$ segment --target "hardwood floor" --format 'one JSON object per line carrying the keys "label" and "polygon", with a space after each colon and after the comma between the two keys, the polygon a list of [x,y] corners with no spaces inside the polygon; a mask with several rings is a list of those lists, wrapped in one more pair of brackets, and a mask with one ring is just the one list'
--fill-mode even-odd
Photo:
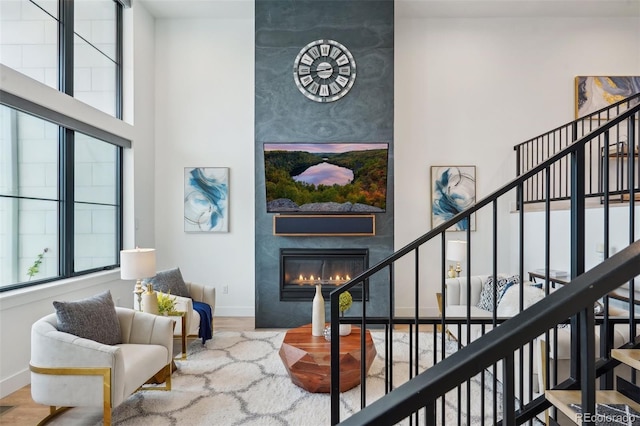
{"label": "hardwood floor", "polygon": [[[11,425],[28,426],[37,425],[37,423],[49,414],[49,407],[37,404],[31,399],[30,386],[28,385],[0,400],[0,407],[11,407],[0,409],[0,425]],[[255,329],[255,321],[253,317],[214,317],[214,331],[249,331]],[[176,345],[179,351],[179,344]]]}

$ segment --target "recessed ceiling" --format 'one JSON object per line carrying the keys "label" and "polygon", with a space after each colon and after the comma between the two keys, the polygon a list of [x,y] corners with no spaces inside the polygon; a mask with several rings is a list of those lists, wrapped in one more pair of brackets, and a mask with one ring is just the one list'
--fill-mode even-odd
{"label": "recessed ceiling", "polygon": [[[640,17],[640,0],[395,0],[395,12],[397,17],[407,18],[412,17],[424,18],[435,17],[541,17]],[[139,1],[156,18],[165,19],[196,18],[218,18],[225,19],[254,18],[254,0],[132,0]]]}

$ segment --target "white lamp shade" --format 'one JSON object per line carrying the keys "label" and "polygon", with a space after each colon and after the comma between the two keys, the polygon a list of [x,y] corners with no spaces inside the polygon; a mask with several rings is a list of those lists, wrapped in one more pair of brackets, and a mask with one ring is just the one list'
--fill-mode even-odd
{"label": "white lamp shade", "polygon": [[466,259],[467,244],[466,241],[458,240],[450,240],[447,244],[447,259],[452,261],[461,262],[465,261]]}
{"label": "white lamp shade", "polygon": [[152,277],[156,275],[156,266],[155,249],[145,248],[135,248],[137,249],[123,250],[120,253],[120,265],[121,279],[138,279]]}

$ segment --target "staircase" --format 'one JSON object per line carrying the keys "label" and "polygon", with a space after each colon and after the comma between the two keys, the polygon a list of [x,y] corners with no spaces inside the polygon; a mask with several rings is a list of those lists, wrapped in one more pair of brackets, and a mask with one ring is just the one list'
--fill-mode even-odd
{"label": "staircase", "polygon": [[[548,390],[544,393],[547,400],[561,411],[565,415],[576,424],[582,424],[583,416],[580,409],[582,402],[582,395],[580,390]],[[598,390],[595,394],[595,404],[619,405],[627,407],[640,416],[640,401],[637,401],[639,395],[635,395],[636,400],[633,399],[616,390]],[[640,370],[640,349],[613,349],[611,352],[611,357],[636,370]],[[634,387],[636,393],[640,391],[640,388]],[[639,416],[636,423],[632,422],[630,424],[637,424],[640,420]],[[615,422],[615,419],[609,419],[610,422]],[[600,413],[599,412],[596,406],[596,413]]]}
{"label": "staircase", "polygon": [[[580,417],[571,404],[578,404],[587,413],[595,413],[596,403],[620,401],[637,410],[640,391],[618,378],[614,386],[613,369],[623,363],[634,366],[640,358],[636,337],[636,307],[635,278],[640,275],[640,235],[636,228],[636,205],[627,201],[635,200],[640,191],[636,170],[640,169],[637,155],[622,155],[638,151],[640,108],[640,94],[559,128],[560,133],[573,135],[561,144],[544,143],[555,139],[549,136],[536,146],[540,154],[525,154],[529,148],[517,147],[519,174],[514,180],[396,252],[331,293],[331,424],[359,425],[368,424],[444,424],[532,424],[543,418],[549,424],[558,424],[558,412],[581,424],[595,424],[592,417]],[[470,300],[465,317],[452,317],[444,311],[438,318],[421,314],[421,291],[430,281],[439,280],[442,297],[446,301],[445,282],[447,275],[447,229],[476,215],[489,215],[492,223],[489,242],[466,230],[467,265],[473,265],[473,252],[484,251],[493,254],[493,264],[481,271],[466,270],[467,294],[470,294],[471,275],[489,273],[496,283],[500,270],[498,233],[506,219],[500,206],[509,205],[511,197],[516,198],[518,230],[517,242],[511,249],[518,260],[516,276],[525,277],[525,236],[544,242],[544,299],[524,310],[523,289],[520,285],[520,313],[509,319],[497,317],[495,301],[493,315],[482,318],[472,317]],[[340,419],[339,323],[358,324],[361,328],[384,327],[387,335],[385,354],[386,396],[368,404],[366,376],[361,377],[361,410],[345,419]],[[569,204],[571,272],[569,283],[556,291],[550,287],[551,251],[551,203],[563,200]],[[370,317],[364,303],[358,316],[343,319],[339,315],[339,294],[357,287],[382,284],[388,291],[390,306],[388,317]],[[424,327],[443,330],[453,327],[466,331],[466,338],[458,342],[459,350],[445,355],[446,333],[433,333],[433,347],[441,349],[439,356],[434,350],[433,365],[426,369],[419,367],[418,334]],[[395,272],[397,268],[413,271],[415,287],[415,315],[407,318],[394,315]],[[410,338],[409,381],[399,385],[393,383],[393,336],[400,326],[408,327]],[[626,228],[628,246],[609,258],[612,203],[625,202],[628,208]],[[602,232],[605,261],[587,271],[585,265],[585,243],[590,232]],[[559,357],[557,340],[560,329],[570,335],[570,376],[557,377]],[[528,230],[525,218],[525,203],[541,203],[545,216],[544,229]],[[602,231],[587,227],[585,201],[589,198],[600,200],[603,212]],[[544,389],[535,389],[531,364],[538,355],[541,359],[538,374],[544,375]],[[625,165],[612,175],[607,159],[612,148]],[[624,318],[609,315],[610,306],[620,306],[621,293],[629,312]],[[472,404],[471,380],[481,382],[481,404]],[[425,266],[425,252],[433,262],[434,247],[439,253],[440,267]],[[614,327],[628,327],[629,340],[621,342]],[[539,355],[537,350],[541,336],[553,343]],[[604,304],[604,315],[594,315],[594,302],[599,300]],[[626,184],[615,186],[612,181],[620,181],[619,172],[626,176]],[[450,406],[457,406],[456,420],[451,420]],[[481,336],[472,341],[470,331],[479,329]],[[596,327],[600,342],[596,350]],[[603,390],[596,392],[596,381]]]}

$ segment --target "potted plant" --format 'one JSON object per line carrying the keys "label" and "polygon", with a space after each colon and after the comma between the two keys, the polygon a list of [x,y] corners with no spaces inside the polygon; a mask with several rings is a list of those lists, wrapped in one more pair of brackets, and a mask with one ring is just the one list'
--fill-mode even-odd
{"label": "potted plant", "polygon": [[170,293],[166,293],[157,292],[158,306],[158,311],[160,315],[169,315],[175,312],[176,298],[171,296]]}
{"label": "potted plant", "polygon": [[[346,292],[340,294],[339,299],[339,310],[342,317],[344,317],[344,312],[348,310],[352,306],[353,300],[352,296],[349,291],[344,291]],[[340,324],[339,335],[343,336],[347,335],[351,333],[351,324]]]}

